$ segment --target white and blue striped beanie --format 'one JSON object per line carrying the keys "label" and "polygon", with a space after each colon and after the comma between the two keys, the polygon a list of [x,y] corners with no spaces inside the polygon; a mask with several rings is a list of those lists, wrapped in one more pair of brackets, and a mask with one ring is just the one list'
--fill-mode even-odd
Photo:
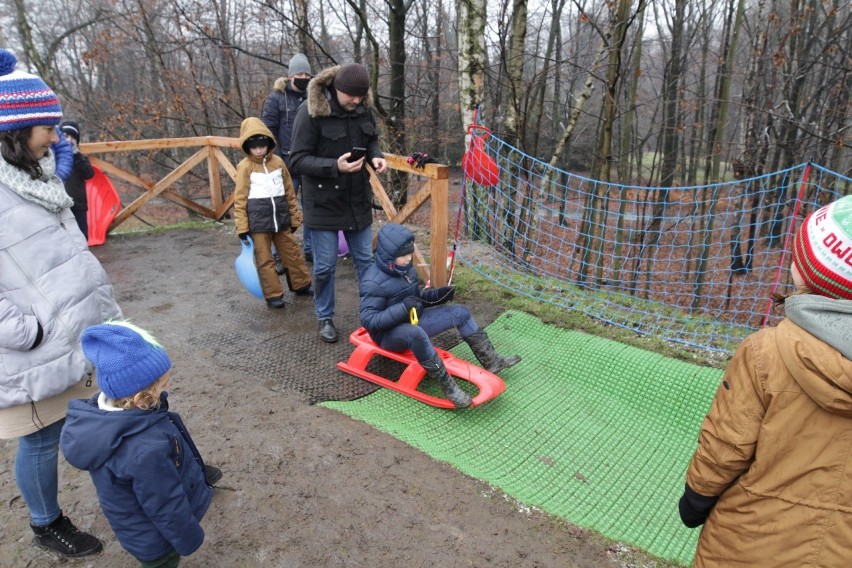
{"label": "white and blue striped beanie", "polygon": [[62,108],[56,95],[41,78],[16,69],[17,60],[14,54],[7,50],[0,48],[0,131],[7,131],[42,125],[58,125],[62,117]]}
{"label": "white and blue striped beanie", "polygon": [[147,388],[168,372],[173,364],[164,349],[150,333],[128,322],[122,321],[114,321],[89,327],[82,333],[82,347],[85,355],[95,367],[98,386],[109,399],[116,400],[126,398]]}

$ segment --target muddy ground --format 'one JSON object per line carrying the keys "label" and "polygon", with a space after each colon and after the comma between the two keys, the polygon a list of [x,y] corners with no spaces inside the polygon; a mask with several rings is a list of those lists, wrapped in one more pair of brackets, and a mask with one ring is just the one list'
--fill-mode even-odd
{"label": "muddy ground", "polygon": [[[341,258],[338,270],[337,324],[343,339],[332,346],[318,340],[312,300],[288,295],[286,308],[273,311],[241,289],[232,267],[240,248],[231,226],[213,226],[110,238],[105,245],[92,249],[108,271],[126,316],[154,333],[169,351],[175,365],[169,402],[183,417],[207,462],[221,467],[224,474],[203,524],[207,537],[201,549],[180,564],[189,567],[524,567],[598,567],[655,566],[658,562],[633,549],[518,504],[495,489],[456,470],[363,423],[315,405],[317,401],[358,397],[372,391],[370,384],[336,370],[335,363],[346,358],[352,348],[345,339],[357,326],[357,293],[351,261]],[[106,549],[94,558],[66,562],[32,546],[27,512],[14,483],[13,459],[16,442],[0,441],[0,565],[11,567],[81,566],[127,568],[138,564],[119,546],[98,506],[89,475],[60,462],[60,503],[76,525],[101,537]],[[459,295],[484,326],[499,315],[499,308]],[[449,334],[439,340],[449,345],[458,339]]]}

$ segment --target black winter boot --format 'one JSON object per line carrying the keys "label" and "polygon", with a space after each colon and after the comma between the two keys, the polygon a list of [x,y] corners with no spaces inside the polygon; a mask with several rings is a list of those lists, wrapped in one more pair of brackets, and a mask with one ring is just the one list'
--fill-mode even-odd
{"label": "black winter boot", "polygon": [[34,544],[41,548],[47,549],[69,558],[78,558],[99,553],[103,547],[101,541],[92,535],[78,530],[68,518],[60,513],[59,517],[47,526],[41,527],[30,525],[35,535]]}
{"label": "black winter boot", "polygon": [[439,356],[435,358],[427,361],[421,362],[421,364],[429,376],[437,381],[445,395],[457,408],[464,408],[470,406],[472,402],[471,397],[463,391],[448,373]]}
{"label": "black winter boot", "polygon": [[488,371],[495,374],[504,369],[512,366],[521,361],[521,357],[516,355],[512,356],[504,357],[498,354],[483,328],[479,330],[464,339],[469,345],[475,356],[482,366]]}

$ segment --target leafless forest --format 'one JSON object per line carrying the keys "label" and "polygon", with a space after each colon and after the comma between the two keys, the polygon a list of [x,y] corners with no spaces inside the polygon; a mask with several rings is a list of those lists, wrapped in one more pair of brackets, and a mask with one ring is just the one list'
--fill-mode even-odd
{"label": "leafless forest", "polygon": [[57,0],[0,0],[0,45],[15,51],[23,67],[44,77],[60,95],[67,116],[79,120],[88,141],[216,135],[236,136],[242,118],[259,114],[265,97],[295,51],[307,54],[315,71],[334,64],[357,60],[371,69],[385,148],[395,153],[425,152],[456,165],[465,147],[464,130],[478,107],[482,122],[524,151],[563,168],[588,172],[596,179],[667,186],[712,182],[732,173],[723,171],[732,164],[741,176],[775,170],[810,160],[847,175],[852,172],[850,92],[852,88],[852,13],[848,0],[567,0],[529,1],[360,0]]}

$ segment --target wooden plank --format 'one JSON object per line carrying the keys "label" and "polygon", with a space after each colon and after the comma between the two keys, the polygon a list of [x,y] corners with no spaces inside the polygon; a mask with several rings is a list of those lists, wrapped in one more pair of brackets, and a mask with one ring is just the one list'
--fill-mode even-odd
{"label": "wooden plank", "polygon": [[216,220],[215,211],[191,200],[181,195],[170,189],[166,189],[159,195],[175,203],[193,211],[205,217]]}
{"label": "wooden plank", "polygon": [[172,148],[207,146],[218,146],[232,148],[239,148],[239,138],[207,136],[205,137],[195,137],[171,139],[172,138],[125,141],[97,142],[89,142],[80,144],[80,150],[87,154],[139,151]]}
{"label": "wooden plank", "polygon": [[221,184],[219,163],[214,151],[214,147],[206,146],[207,158],[208,179],[211,195],[211,203],[213,210],[218,210],[222,203],[223,199]]}
{"label": "wooden plank", "polygon": [[218,148],[214,148],[214,154],[217,158],[221,167],[225,170],[234,182],[236,182],[236,167],[232,164],[227,156]]}
{"label": "wooden plank", "polygon": [[[377,175],[372,168],[368,168],[371,186],[385,213],[388,217],[388,222],[403,224],[431,197],[431,180],[427,181],[413,198],[409,198],[406,204],[401,210],[397,211]],[[414,257],[415,267],[421,279],[425,282],[430,282],[430,272],[427,268],[428,264],[419,249],[415,246]],[[376,236],[373,240],[373,249],[376,244]],[[446,240],[446,233],[444,233],[444,243]],[[433,233],[431,239],[435,239]]]}
{"label": "wooden plank", "polygon": [[414,174],[432,179],[449,179],[449,167],[441,164],[426,164],[424,168],[417,168],[407,163],[407,157],[394,154],[384,154],[389,167],[396,170]]}
{"label": "wooden plank", "polygon": [[123,180],[148,192],[153,187],[152,183],[137,176],[129,172],[99,158],[93,156],[89,158],[93,164],[97,166],[106,173]]}
{"label": "wooden plank", "polygon": [[230,210],[233,205],[234,199],[234,194],[233,191],[230,195],[220,207],[220,208],[215,211],[215,220],[220,221],[225,214]]}
{"label": "wooden plank", "polygon": [[111,230],[119,225],[132,215],[147,202],[156,197],[163,191],[167,189],[206,157],[206,150],[202,148],[156,184],[126,207],[120,211],[116,217],[110,225],[109,230]]}
{"label": "wooden plank", "polygon": [[446,264],[447,258],[448,201],[449,185],[448,178],[432,180],[431,185],[431,257],[431,284],[435,287],[441,287],[447,285],[447,268]]}

